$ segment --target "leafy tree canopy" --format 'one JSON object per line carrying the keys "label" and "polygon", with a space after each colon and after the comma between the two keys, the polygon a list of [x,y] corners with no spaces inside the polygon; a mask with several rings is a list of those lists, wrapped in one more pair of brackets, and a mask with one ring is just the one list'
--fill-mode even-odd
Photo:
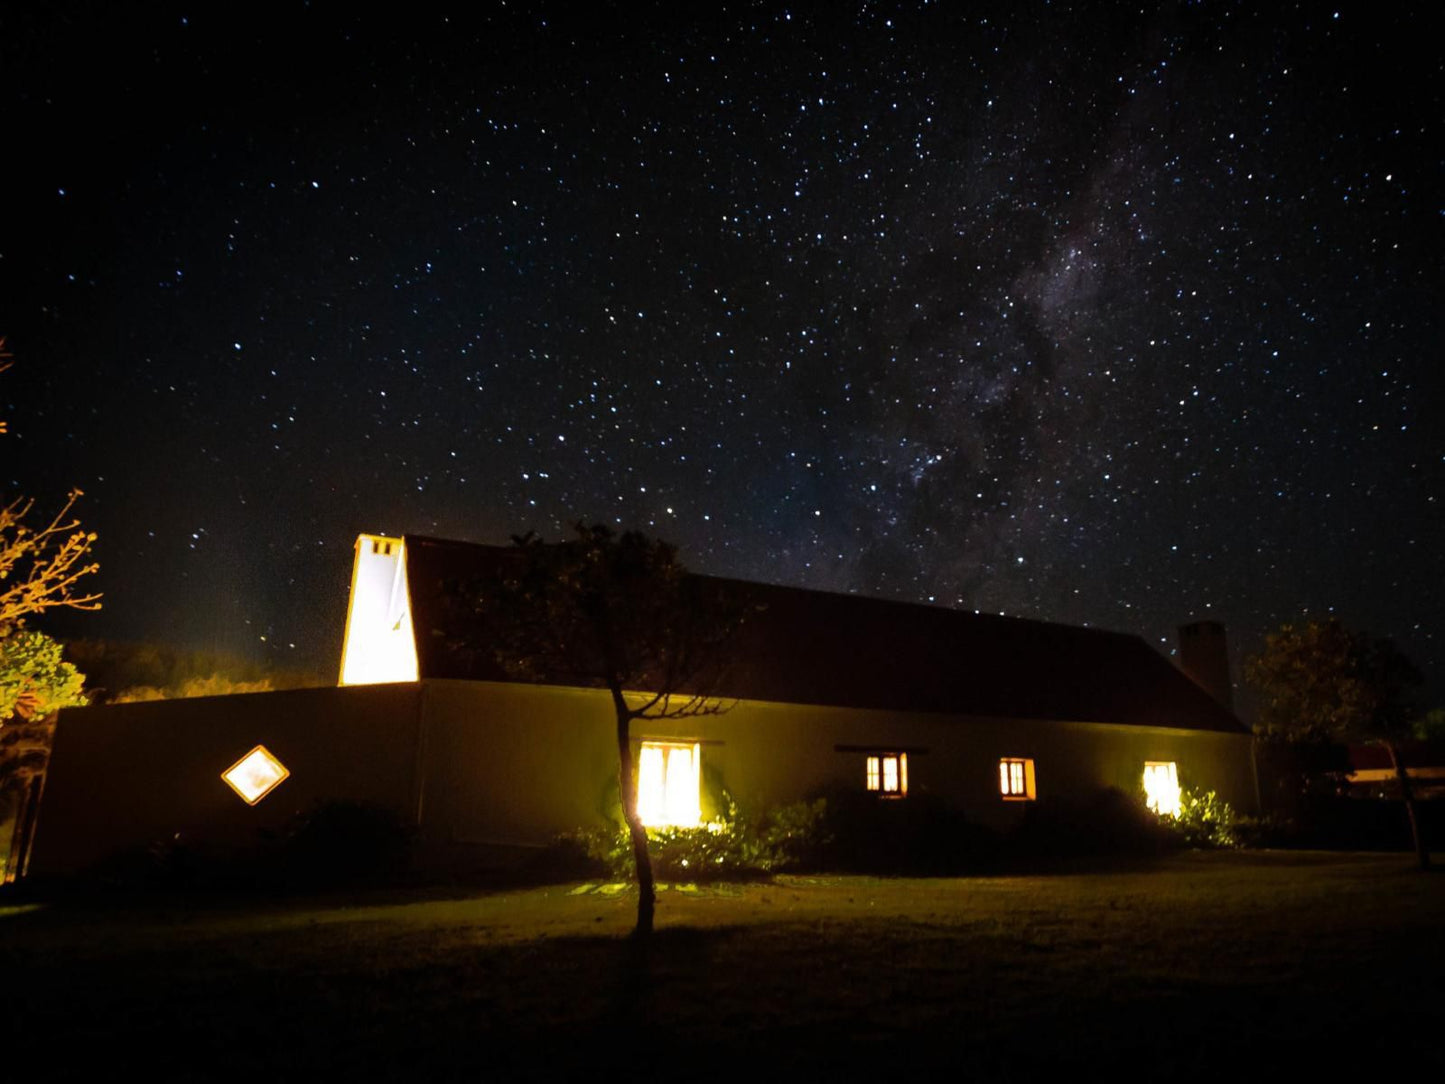
{"label": "leafy tree canopy", "polygon": [[45,717],[62,708],[83,705],[88,701],[83,692],[84,675],[73,665],[62,658],[62,645],[42,632],[21,628],[0,640],[0,728],[16,718],[27,720]]}
{"label": "leafy tree canopy", "polygon": [[1285,626],[1267,637],[1263,651],[1245,661],[1245,678],[1259,693],[1260,705],[1257,729],[1264,736],[1293,740],[1324,741],[1392,740],[1409,737],[1414,720],[1407,694],[1423,680],[1421,674],[1391,641],[1348,629],[1335,618]]}
{"label": "leafy tree canopy", "polygon": [[721,649],[740,622],[741,613],[715,582],[689,576],[670,544],[632,531],[617,535],[604,525],[577,524],[573,540],[548,546],[531,535],[515,538],[519,559],[501,582],[478,594],[477,608],[489,625],[496,659],[512,674],[530,680],[601,687],[648,694],[628,697],[626,712],[634,719],[710,714],[718,707],[707,695],[716,685],[725,656]]}

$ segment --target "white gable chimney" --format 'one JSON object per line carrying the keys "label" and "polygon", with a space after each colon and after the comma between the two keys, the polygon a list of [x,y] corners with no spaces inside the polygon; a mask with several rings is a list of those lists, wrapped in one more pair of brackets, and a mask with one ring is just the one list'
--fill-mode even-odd
{"label": "white gable chimney", "polygon": [[410,610],[403,540],[363,534],[357,537],[339,684],[346,685],[417,681],[418,667]]}

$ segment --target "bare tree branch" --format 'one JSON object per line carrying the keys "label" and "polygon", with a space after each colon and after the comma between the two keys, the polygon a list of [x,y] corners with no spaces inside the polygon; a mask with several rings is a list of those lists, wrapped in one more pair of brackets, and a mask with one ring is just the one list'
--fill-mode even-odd
{"label": "bare tree branch", "polygon": [[82,590],[79,582],[99,569],[97,563],[89,560],[97,535],[83,530],[71,511],[82,492],[77,488],[70,493],[65,504],[48,524],[36,529],[25,522],[33,509],[33,500],[22,498],[0,507],[0,629],[10,628],[22,618],[56,608],[99,610],[101,593]]}

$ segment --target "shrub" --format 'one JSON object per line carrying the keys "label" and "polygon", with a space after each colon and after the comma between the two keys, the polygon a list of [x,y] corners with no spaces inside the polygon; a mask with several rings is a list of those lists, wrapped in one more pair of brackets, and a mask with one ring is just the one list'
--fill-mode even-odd
{"label": "shrub", "polygon": [[1181,790],[1179,814],[1160,818],[1170,829],[1179,843],[1188,847],[1218,849],[1238,847],[1241,840],[1236,830],[1237,816],[1233,808],[1213,791],[1199,793]]}
{"label": "shrub", "polygon": [[[731,879],[758,876],[808,864],[821,846],[825,802],[801,802],[771,810],[756,821],[745,816],[725,791],[720,798],[721,816],[715,821],[694,828],[674,827],[648,828],[649,852],[657,881],[689,881]],[[622,879],[632,876],[633,864],[630,840],[624,825],[611,828],[575,833],[558,840],[555,849],[559,853],[575,852],[578,848],[607,875]]]}
{"label": "shrub", "polygon": [[1011,852],[1024,857],[1136,856],[1157,854],[1167,849],[1174,839],[1170,828],[1143,804],[1142,796],[1133,796],[1111,786],[1080,797],[1044,799],[1032,804],[1013,834]]}
{"label": "shrub", "polygon": [[998,835],[990,830],[970,822],[959,812],[931,794],[917,792],[902,800],[880,799],[876,794],[850,789],[838,789],[827,795],[824,834],[827,841],[821,850],[819,864],[831,869],[865,873],[935,875],[963,873],[989,867],[997,861]]}
{"label": "shrub", "polygon": [[1232,830],[1240,848],[1284,848],[1299,846],[1303,833],[1296,821],[1273,814],[1264,814],[1258,817],[1236,814],[1232,824]]}
{"label": "shrub", "polygon": [[414,832],[394,810],[354,801],[331,801],[295,817],[279,835],[274,860],[276,873],[285,879],[311,884],[378,882],[394,879],[409,872]]}

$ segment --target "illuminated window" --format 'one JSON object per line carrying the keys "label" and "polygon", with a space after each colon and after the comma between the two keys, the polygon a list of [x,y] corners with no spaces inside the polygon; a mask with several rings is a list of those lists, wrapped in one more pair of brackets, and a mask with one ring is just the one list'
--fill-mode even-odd
{"label": "illuminated window", "polygon": [[908,769],[906,753],[871,755],[866,758],[866,790],[879,793],[882,797],[904,797],[908,790]]}
{"label": "illuminated window", "polygon": [[290,774],[289,770],[262,745],[258,745],[222,774],[222,779],[249,805],[255,805],[265,797]]}
{"label": "illuminated window", "polygon": [[682,744],[644,741],[641,745],[637,766],[637,813],[645,826],[656,827],[668,826],[695,827],[701,822],[700,795],[700,746],[695,743]]}
{"label": "illuminated window", "polygon": [[999,776],[1001,795],[1004,800],[1034,800],[1036,796],[1034,760],[1030,758],[1002,758],[999,763]]}
{"label": "illuminated window", "polygon": [[1144,767],[1143,782],[1147,806],[1160,815],[1177,816],[1180,811],[1180,792],[1176,762],[1146,762]]}

